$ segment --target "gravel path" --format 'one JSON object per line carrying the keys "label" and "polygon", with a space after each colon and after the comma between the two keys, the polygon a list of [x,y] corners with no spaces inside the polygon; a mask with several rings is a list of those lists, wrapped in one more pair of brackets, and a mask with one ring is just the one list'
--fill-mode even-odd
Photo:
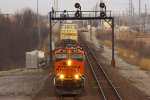
{"label": "gravel path", "polygon": [[0,100],[32,100],[32,99],[35,95],[36,94],[39,92],[42,87],[43,84],[46,78],[47,78],[46,73],[43,73],[43,71],[39,69],[40,70],[28,70],[28,71],[24,69],[14,69],[16,70],[5,71],[1,71],[0,74]]}

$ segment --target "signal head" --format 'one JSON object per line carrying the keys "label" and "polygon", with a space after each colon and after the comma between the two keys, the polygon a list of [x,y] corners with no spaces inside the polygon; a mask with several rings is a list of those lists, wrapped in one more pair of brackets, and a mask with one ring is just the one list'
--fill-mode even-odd
{"label": "signal head", "polygon": [[75,15],[75,17],[80,17],[80,13],[78,12],[76,12]]}
{"label": "signal head", "polygon": [[80,4],[79,3],[75,3],[75,8],[80,8]]}
{"label": "signal head", "polygon": [[106,15],[104,11],[103,11],[100,13],[100,17],[105,17]]}
{"label": "signal head", "polygon": [[105,6],[105,4],[104,3],[100,3],[99,7],[100,6],[102,8],[106,7]]}

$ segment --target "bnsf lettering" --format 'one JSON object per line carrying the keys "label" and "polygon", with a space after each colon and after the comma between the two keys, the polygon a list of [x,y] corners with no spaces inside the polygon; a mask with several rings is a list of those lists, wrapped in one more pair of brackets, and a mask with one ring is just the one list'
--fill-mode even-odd
{"label": "bnsf lettering", "polygon": [[79,70],[80,68],[80,66],[59,66],[55,69],[58,70],[66,70],[71,69],[75,69]]}

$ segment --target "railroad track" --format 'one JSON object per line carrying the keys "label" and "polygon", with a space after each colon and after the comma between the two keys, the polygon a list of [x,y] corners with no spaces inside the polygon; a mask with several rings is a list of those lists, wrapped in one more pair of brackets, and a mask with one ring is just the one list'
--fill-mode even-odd
{"label": "railroad track", "polygon": [[73,96],[69,96],[61,95],[60,98],[60,100],[77,100],[77,95]]}
{"label": "railroad track", "polygon": [[104,70],[102,66],[99,62],[97,58],[93,52],[87,44],[81,39],[80,40],[81,45],[85,52],[85,57],[86,55],[87,60],[92,71],[95,79],[99,88],[100,92],[100,95],[102,95],[104,100],[122,100],[121,96],[120,95],[117,91],[115,87]]}

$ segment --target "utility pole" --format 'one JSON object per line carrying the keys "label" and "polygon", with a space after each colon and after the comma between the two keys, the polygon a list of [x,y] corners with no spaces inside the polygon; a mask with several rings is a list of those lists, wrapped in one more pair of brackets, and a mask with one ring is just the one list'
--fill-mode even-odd
{"label": "utility pole", "polygon": [[133,24],[132,18],[132,13],[133,15],[132,11],[133,13],[132,1],[133,0],[129,0],[129,27],[132,28],[132,22]]}
{"label": "utility pole", "polygon": [[119,18],[118,16],[119,20],[119,26],[121,26],[120,15],[120,11],[119,13]]}
{"label": "utility pole", "polygon": [[50,43],[49,42],[50,45],[50,62],[52,62],[52,19],[51,21],[52,17],[52,12],[50,12],[49,15],[50,19],[49,17],[49,21],[50,27],[49,25],[50,29],[49,39]]}
{"label": "utility pole", "polygon": [[[57,11],[58,11],[58,0],[54,0],[54,10]],[[58,13],[56,11],[56,16],[58,16]]]}
{"label": "utility pole", "polygon": [[[92,41],[92,27],[93,23],[91,22],[94,20],[89,20],[90,22],[90,41]],[[91,11],[91,16],[93,16],[93,13]],[[90,9],[93,10],[93,8]]]}
{"label": "utility pole", "polygon": [[123,13],[122,24],[125,25],[124,20],[125,22],[124,10]]}
{"label": "utility pole", "polygon": [[148,11],[146,3],[145,6],[145,23],[146,27],[145,25],[145,30],[147,33],[148,29]]}
{"label": "utility pole", "polygon": [[38,34],[38,49],[40,49],[41,45],[41,36],[40,25],[39,18],[38,5],[38,0],[37,1],[37,22]]}
{"label": "utility pole", "polygon": [[[98,1],[95,6],[95,11],[98,11]],[[97,16],[98,12],[95,12],[95,17],[99,16],[98,15]]]}
{"label": "utility pole", "polygon": [[141,0],[139,0],[139,32],[141,35]]}
{"label": "utility pole", "polygon": [[128,9],[126,8],[127,15],[126,20],[127,18],[126,22],[127,26],[129,26],[128,22],[129,24],[129,18]]}
{"label": "utility pole", "polygon": [[[95,17],[95,13],[94,10],[95,12],[95,7],[93,5],[93,17]],[[94,21],[92,19],[92,26],[94,26]]]}
{"label": "utility pole", "polygon": [[131,1],[131,19],[130,17],[131,23],[131,28],[133,28],[133,5],[132,0]]}
{"label": "utility pole", "polygon": [[90,41],[92,41],[92,24],[90,19]]}
{"label": "utility pole", "polygon": [[129,0],[129,10],[128,14],[129,12],[128,16],[129,20],[128,18],[129,26],[131,29],[131,20],[130,19],[131,15],[130,11],[131,13],[131,0]]}
{"label": "utility pole", "polygon": [[133,14],[132,12],[133,16],[133,23],[132,24],[134,28],[135,24],[135,9],[133,5],[132,4],[133,10]]}

